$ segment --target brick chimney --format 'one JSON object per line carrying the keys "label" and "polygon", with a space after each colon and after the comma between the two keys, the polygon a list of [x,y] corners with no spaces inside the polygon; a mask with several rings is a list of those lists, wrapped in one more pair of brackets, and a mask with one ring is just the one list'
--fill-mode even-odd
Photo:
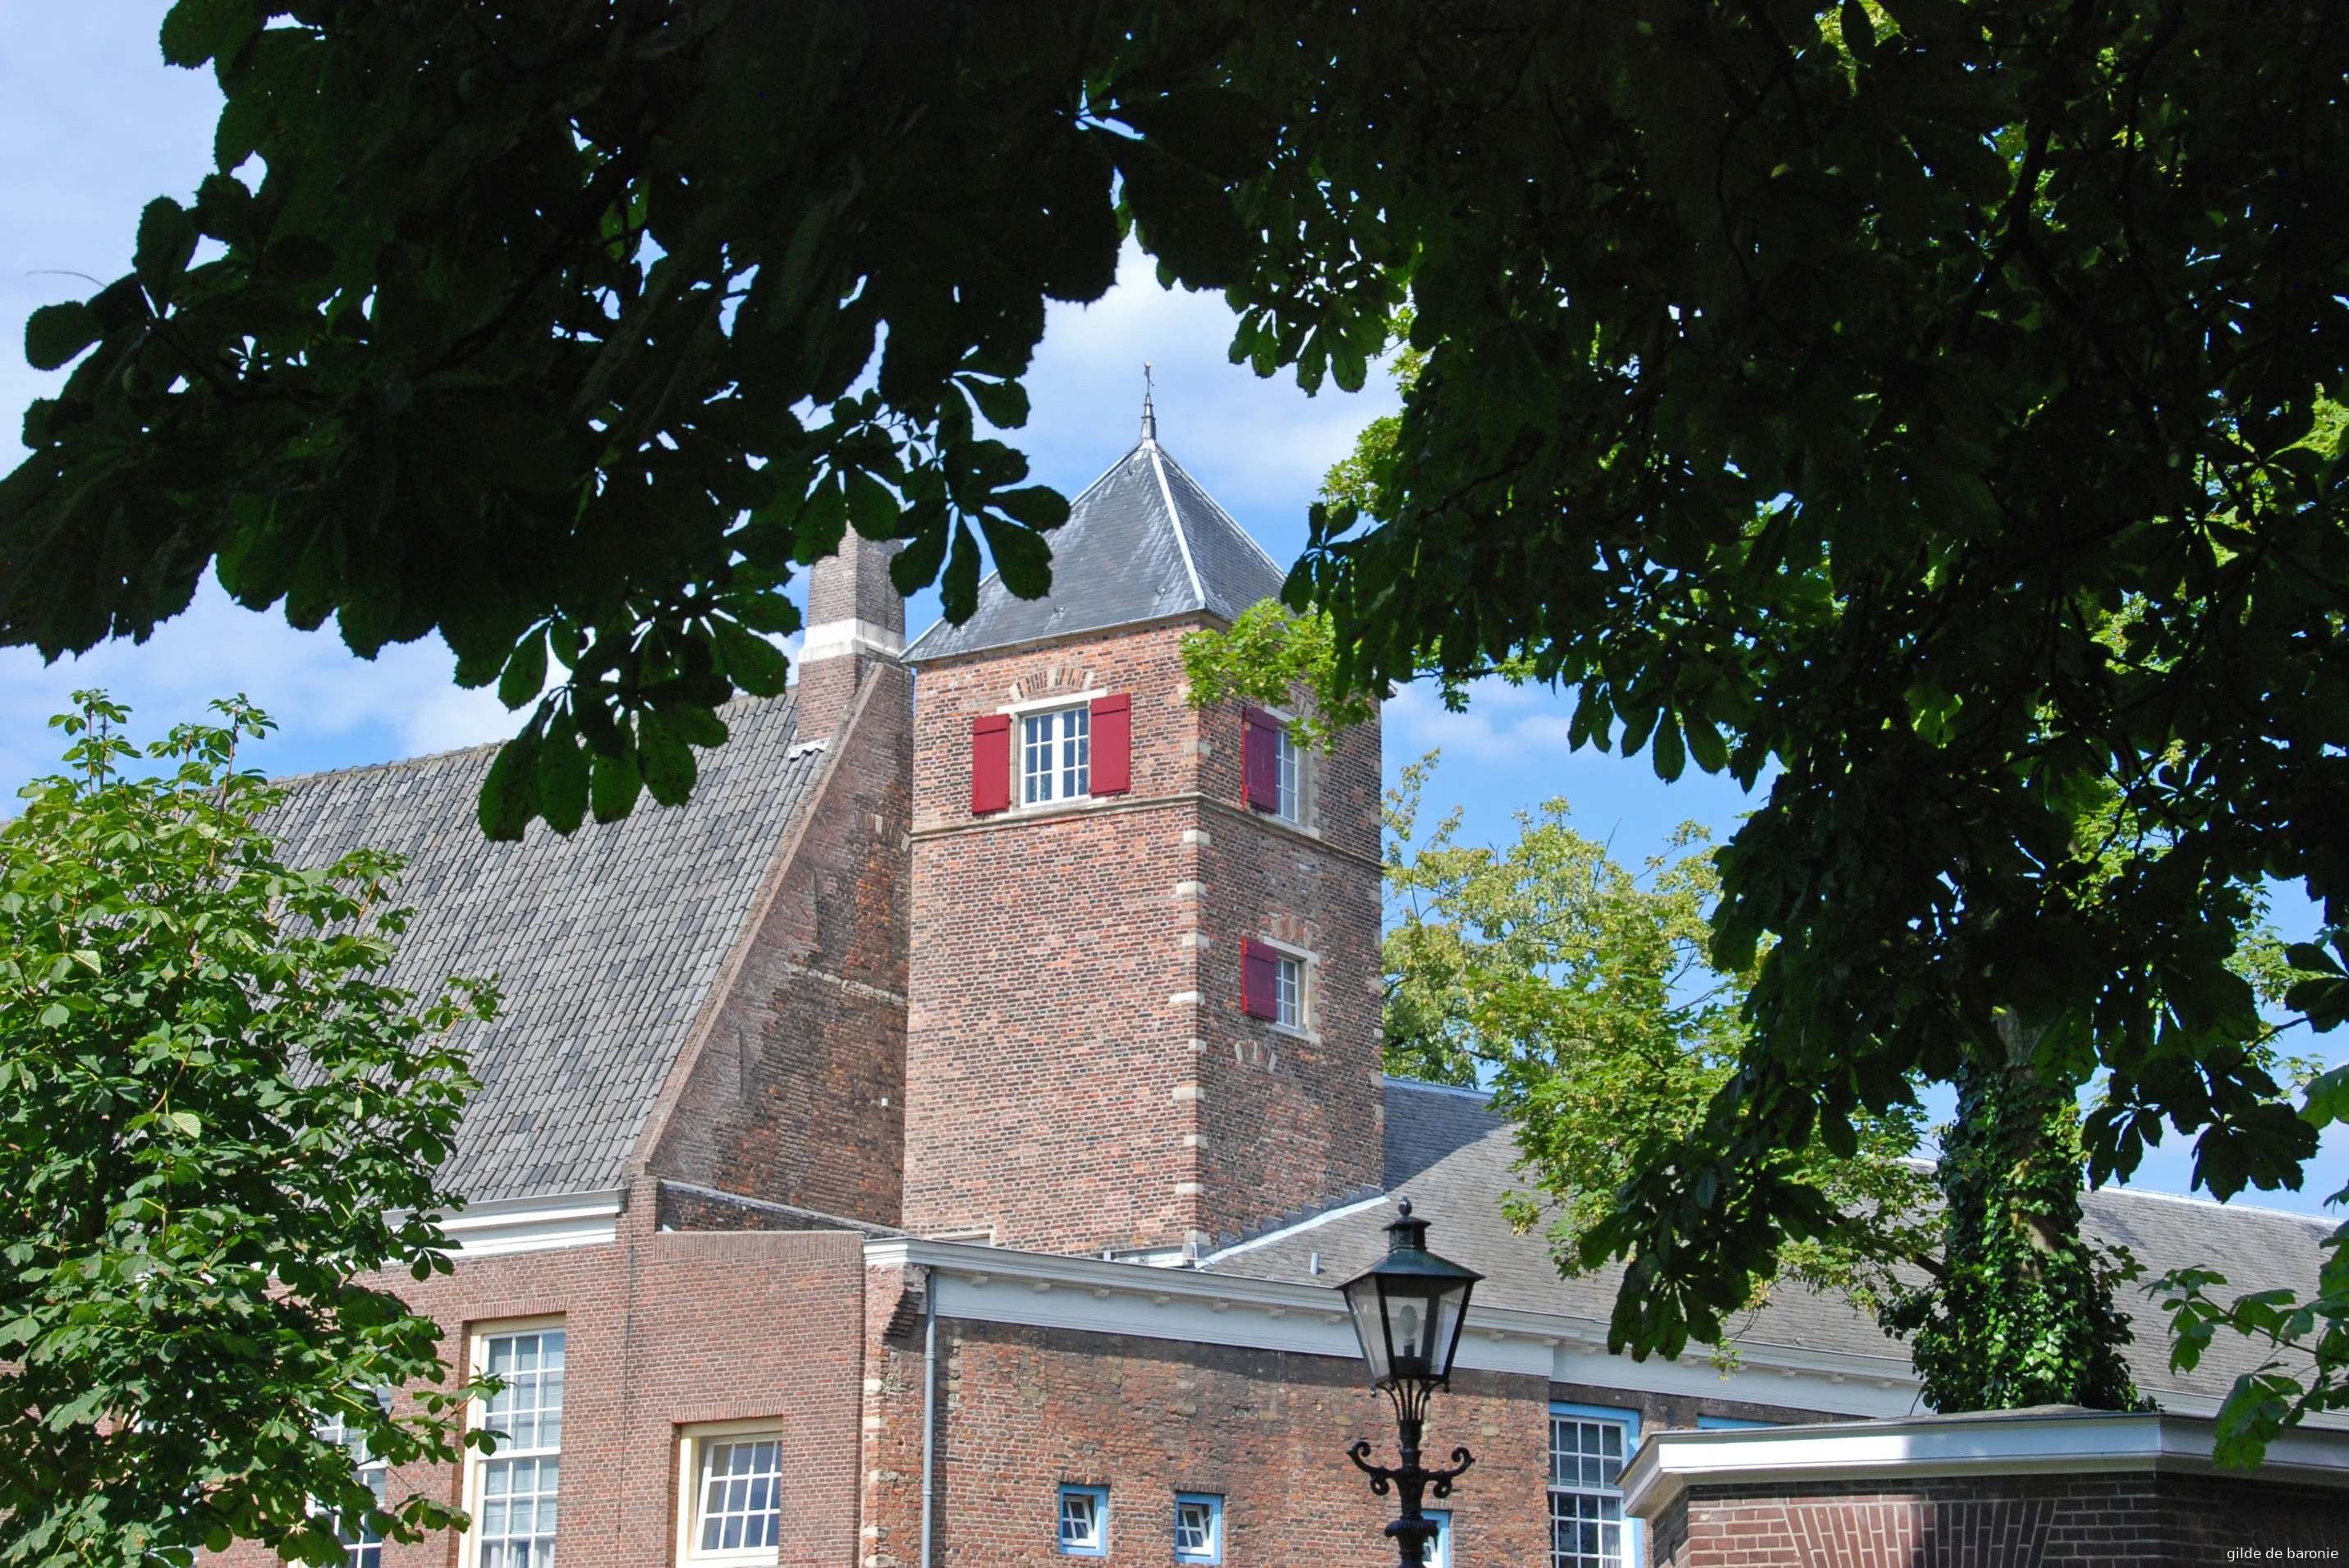
{"label": "brick chimney", "polygon": [[848,709],[866,675],[878,663],[901,661],[905,649],[905,604],[888,573],[897,544],[868,540],[851,530],[836,552],[811,569],[807,625],[799,665],[797,732],[802,742],[831,736]]}

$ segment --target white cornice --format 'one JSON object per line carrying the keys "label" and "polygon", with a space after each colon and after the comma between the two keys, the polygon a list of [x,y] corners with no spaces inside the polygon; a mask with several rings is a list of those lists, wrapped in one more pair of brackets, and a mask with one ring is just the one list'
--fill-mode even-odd
{"label": "white cornice", "polygon": [[[2044,1410],[1741,1430],[1657,1432],[1642,1444],[1623,1476],[1626,1512],[1651,1520],[1666,1511],[1690,1486],[1770,1486],[1871,1480],[1903,1482],[1930,1477],[2148,1471],[2211,1472],[2214,1425],[2207,1417]],[[2264,1478],[2349,1490],[2349,1431],[2300,1429],[2274,1441],[2259,1473]]]}
{"label": "white cornice", "polygon": [[[892,1238],[866,1243],[867,1266],[923,1266],[936,1271],[938,1315],[942,1317],[1280,1351],[1353,1360],[1360,1351],[1334,1283],[1329,1287],[955,1243]],[[1599,1319],[1478,1305],[1469,1315],[1457,1360],[1462,1367],[1536,1377],[1553,1381],[1868,1416],[1899,1415],[1915,1408],[1917,1378],[1902,1359],[1756,1345],[1740,1346],[1741,1367],[1724,1374],[1702,1355],[1642,1362],[1605,1352],[1607,1324]]]}
{"label": "white cornice", "polygon": [[626,1189],[601,1191],[472,1202],[457,1213],[441,1217],[438,1223],[458,1254],[471,1257],[613,1243]]}

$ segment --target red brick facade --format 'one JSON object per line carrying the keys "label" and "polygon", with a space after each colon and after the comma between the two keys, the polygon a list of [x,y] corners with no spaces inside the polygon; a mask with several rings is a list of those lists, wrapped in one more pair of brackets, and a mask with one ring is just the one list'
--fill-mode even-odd
{"label": "red brick facade", "polygon": [[2349,1497],[2256,1477],[2155,1474],[1982,1477],[1899,1486],[1696,1487],[1654,1524],[1651,1568],[2032,1568],[2042,1563],[2116,1568],[2275,1561],[2338,1562],[2349,1549]]}
{"label": "red brick facade", "polygon": [[[1187,706],[1179,642],[1203,622],[1191,618],[935,665],[922,671],[915,751],[912,950],[907,1038],[906,1225],[921,1233],[985,1233],[1002,1244],[1064,1252],[1196,1245],[1376,1184],[1380,1178],[1377,725],[1360,726],[1313,767],[1305,831],[1275,823],[1241,805],[1238,705],[1201,711]],[[1081,694],[1127,693],[1133,717],[1131,790],[1057,810],[972,814],[971,721],[1022,704]],[[1240,948],[1247,936],[1275,938],[1312,954],[1307,1027],[1288,1030],[1241,1013]]]}
{"label": "red brick facade", "polygon": [[[1066,1563],[1056,1544],[1057,1494],[1064,1483],[1109,1488],[1108,1563],[1160,1564],[1171,1561],[1175,1493],[1207,1493],[1224,1499],[1225,1562],[1263,1568],[1323,1568],[1333,1563],[1380,1563],[1392,1553],[1380,1534],[1393,1511],[1344,1459],[1346,1446],[1363,1437],[1392,1464],[1394,1419],[1384,1400],[1364,1387],[1359,1363],[1328,1357],[944,1319],[937,1325],[939,1391],[933,1561],[942,1568]],[[1458,1561],[1496,1564],[1547,1562],[1547,1384],[1537,1379],[1467,1372],[1443,1401],[1429,1438],[1443,1452],[1464,1443],[1477,1455],[1469,1479],[1449,1501]],[[896,1398],[882,1415],[882,1445],[868,1429],[868,1471],[885,1450],[886,1468],[912,1483],[869,1489],[865,1568],[900,1568],[918,1562],[921,1345],[918,1324],[906,1340],[888,1346],[883,1380]]]}
{"label": "red brick facade", "polygon": [[911,676],[901,665],[875,664],[837,733],[791,837],[780,849],[749,930],[733,953],[637,1150],[638,1171],[852,1219],[894,1225],[900,1216],[904,1128],[904,1031],[908,896],[906,842],[911,773]]}

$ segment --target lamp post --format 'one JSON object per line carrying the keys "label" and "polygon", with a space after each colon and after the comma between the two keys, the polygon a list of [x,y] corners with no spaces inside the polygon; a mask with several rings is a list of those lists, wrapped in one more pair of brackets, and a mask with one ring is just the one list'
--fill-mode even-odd
{"label": "lamp post", "polygon": [[1420,1466],[1420,1443],[1431,1395],[1447,1386],[1471,1292],[1482,1276],[1426,1250],[1427,1222],[1413,1218],[1411,1202],[1402,1199],[1396,1222],[1387,1227],[1391,1251],[1379,1264],[1340,1286],[1375,1387],[1389,1394],[1397,1416],[1401,1467],[1391,1469],[1368,1462],[1372,1449],[1368,1439],[1356,1442],[1347,1455],[1368,1476],[1376,1495],[1399,1494],[1401,1515],[1384,1530],[1397,1541],[1402,1568],[1423,1568],[1427,1542],[1439,1529],[1422,1513],[1423,1496],[1449,1497],[1453,1481],[1475,1461],[1466,1448],[1454,1449],[1452,1469],[1431,1470]]}

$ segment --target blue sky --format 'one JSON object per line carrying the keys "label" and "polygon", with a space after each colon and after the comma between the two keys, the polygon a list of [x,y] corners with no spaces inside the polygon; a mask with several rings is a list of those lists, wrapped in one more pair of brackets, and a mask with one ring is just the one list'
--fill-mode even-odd
{"label": "blue sky", "polygon": [[[164,5],[136,0],[63,6],[9,0],[0,13],[0,413],[13,437],[24,405],[61,379],[26,367],[19,348],[26,315],[126,271],[138,212],[153,195],[186,196],[206,170],[218,95],[210,77],[164,67],[154,39]],[[1329,466],[1346,452],[1362,424],[1394,407],[1392,390],[1377,378],[1362,394],[1306,397],[1287,380],[1263,381],[1226,360],[1232,317],[1219,298],[1159,290],[1147,265],[1130,253],[1115,290],[1092,307],[1055,306],[1030,385],[1033,416],[1014,439],[1030,455],[1035,477],[1073,496],[1135,440],[1143,362],[1154,365],[1161,441],[1280,561],[1293,560],[1304,543],[1306,509]],[[0,650],[0,791],[47,769],[57,751],[45,720],[80,686],[103,686],[139,710],[141,728],[198,716],[210,697],[243,691],[282,723],[257,759],[276,773],[366,763],[502,738],[514,722],[488,694],[454,688],[448,653],[434,641],[391,649],[371,664],[351,657],[331,633],[296,634],[276,615],[245,613],[208,584],[193,607],[142,647],[111,645],[47,668],[27,650]],[[1675,826],[1693,820],[1725,838],[1747,803],[1735,785],[1694,772],[1668,788],[1640,760],[1567,748],[1567,707],[1550,693],[1480,689],[1467,714],[1447,715],[1424,689],[1404,691],[1383,716],[1388,774],[1434,748],[1444,753],[1422,820],[1458,807],[1468,842],[1506,837],[1513,812],[1556,795],[1571,801],[1578,825],[1631,862],[1659,851]],[[2349,1148],[2336,1139],[2311,1174],[2308,1193],[2259,1195],[2261,1204],[2306,1209],[2349,1180]],[[2182,1192],[2189,1176],[2186,1150],[2172,1146],[2150,1159],[2138,1184]],[[909,607],[915,629],[936,616],[934,595]],[[2306,925],[2293,900],[2285,922]]]}

